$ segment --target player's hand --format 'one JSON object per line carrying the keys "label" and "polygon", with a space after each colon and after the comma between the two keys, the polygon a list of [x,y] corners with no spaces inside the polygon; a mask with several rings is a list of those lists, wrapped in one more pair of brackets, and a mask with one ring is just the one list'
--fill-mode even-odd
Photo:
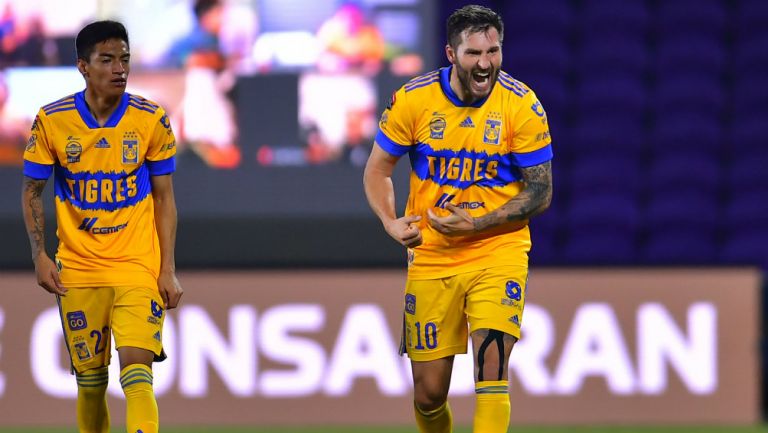
{"label": "player's hand", "polygon": [[158,287],[160,295],[164,302],[164,306],[166,310],[169,310],[177,307],[183,294],[183,290],[174,272],[167,271],[165,272],[161,272],[158,281]]}
{"label": "player's hand", "polygon": [[61,283],[58,270],[55,264],[46,254],[42,254],[34,261],[37,280],[38,284],[47,291],[56,295],[65,296],[68,290]]}
{"label": "player's hand", "polygon": [[389,224],[385,226],[385,229],[390,236],[402,245],[409,248],[413,248],[421,245],[422,241],[421,231],[416,223],[421,220],[421,216],[406,216],[394,220]]}
{"label": "player's hand", "polygon": [[474,220],[467,211],[449,202],[444,206],[452,213],[444,217],[439,217],[430,209],[428,209],[429,224],[436,230],[444,235],[451,236],[467,235],[475,232]]}

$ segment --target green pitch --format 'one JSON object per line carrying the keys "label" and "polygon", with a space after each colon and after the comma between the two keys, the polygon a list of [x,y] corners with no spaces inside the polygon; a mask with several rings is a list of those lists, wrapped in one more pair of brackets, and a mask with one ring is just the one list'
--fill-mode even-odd
{"label": "green pitch", "polygon": [[[622,426],[600,427],[533,427],[529,426],[521,427],[512,427],[509,433],[768,433],[768,427],[761,425],[749,427],[729,427],[725,426],[715,427],[695,427],[691,426],[659,427],[630,427]],[[311,427],[297,428],[276,427],[270,428],[260,427],[162,427],[162,433],[417,433],[416,427],[404,427]],[[76,433],[76,429],[50,428],[30,428],[4,429],[0,428],[0,433]],[[471,433],[471,428],[467,427],[454,429],[454,433]],[[113,429],[112,433],[125,433],[125,429]]]}

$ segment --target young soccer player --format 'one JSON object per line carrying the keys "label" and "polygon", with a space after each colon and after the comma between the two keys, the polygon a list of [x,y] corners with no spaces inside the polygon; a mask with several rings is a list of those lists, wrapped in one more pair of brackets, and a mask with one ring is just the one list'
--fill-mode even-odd
{"label": "young soccer player", "polygon": [[[35,119],[24,155],[24,174],[22,206],[38,283],[57,298],[66,340],[78,386],[77,417],[80,433],[109,433],[110,420],[106,400],[111,339],[114,334],[121,368],[120,381],[126,397],[128,433],[154,433],[158,432],[158,411],[153,389],[152,363],[166,358],[162,348],[162,328],[166,310],[176,307],[183,292],[175,274],[174,250],[176,226],[176,210],[171,174],[175,169],[175,138],[164,110],[152,101],[125,92],[130,68],[130,55],[128,35],[123,25],[113,21],[98,21],[85,26],[76,37],[77,67],[86,82],[85,89],[42,107]],[[42,192],[50,173],[54,173],[58,250],[53,261],[45,250]]]}

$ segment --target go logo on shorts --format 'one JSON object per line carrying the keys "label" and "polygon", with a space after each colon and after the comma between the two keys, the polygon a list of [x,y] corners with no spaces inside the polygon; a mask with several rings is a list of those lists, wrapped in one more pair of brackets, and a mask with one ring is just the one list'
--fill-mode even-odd
{"label": "go logo on shorts", "polygon": [[66,316],[68,325],[70,330],[74,331],[84,329],[88,326],[87,321],[85,315],[83,311],[79,310],[80,311],[69,312]]}

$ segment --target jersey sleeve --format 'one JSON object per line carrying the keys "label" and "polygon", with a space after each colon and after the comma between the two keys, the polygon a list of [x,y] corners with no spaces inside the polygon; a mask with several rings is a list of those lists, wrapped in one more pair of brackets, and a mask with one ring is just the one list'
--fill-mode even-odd
{"label": "jersey sleeve", "polygon": [[155,121],[152,127],[152,134],[146,158],[150,175],[157,176],[170,174],[174,172],[176,167],[175,157],[176,151],[176,143],[174,134],[168,116],[161,108],[159,120]]}
{"label": "jersey sleeve", "polygon": [[513,159],[518,167],[528,167],[544,163],[552,159],[553,155],[551,141],[546,112],[534,92],[530,91],[523,98],[520,107],[513,120],[513,133],[511,143],[511,150]]}
{"label": "jersey sleeve", "polygon": [[387,107],[384,111],[379,122],[379,128],[374,141],[384,150],[388,153],[394,156],[401,156],[407,153],[414,143],[413,122],[411,113],[408,105],[404,87],[402,87],[393,94]]}
{"label": "jersey sleeve", "polygon": [[43,121],[45,115],[41,108],[32,125],[29,138],[27,142],[23,156],[24,160],[23,165],[23,171],[24,175],[34,179],[43,180],[49,178],[52,173],[54,164],[56,163],[56,155],[50,145],[51,141],[47,133],[47,129]]}

